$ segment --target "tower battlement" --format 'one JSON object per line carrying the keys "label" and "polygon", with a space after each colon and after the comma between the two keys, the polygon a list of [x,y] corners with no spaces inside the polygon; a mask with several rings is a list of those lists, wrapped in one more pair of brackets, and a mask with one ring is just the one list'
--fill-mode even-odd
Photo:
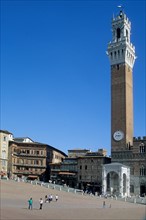
{"label": "tower battlement", "polygon": [[146,141],[146,136],[140,137],[142,136],[137,136],[139,137],[133,137],[133,140],[136,141],[140,141],[141,140],[142,141]]}
{"label": "tower battlement", "polygon": [[131,26],[131,23],[129,19],[123,11],[120,11],[118,15],[117,16],[112,18],[112,22],[113,24],[118,22],[119,21],[124,20],[127,24],[127,25]]}

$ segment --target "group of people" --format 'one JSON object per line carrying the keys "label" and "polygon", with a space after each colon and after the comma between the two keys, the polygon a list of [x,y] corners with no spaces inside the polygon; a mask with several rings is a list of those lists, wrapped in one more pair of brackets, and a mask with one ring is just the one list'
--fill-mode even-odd
{"label": "group of people", "polygon": [[[45,202],[49,202],[49,204],[52,200],[53,202],[53,195],[51,194],[47,196],[46,194],[45,198]],[[58,195],[56,193],[55,198],[56,203],[58,200]]]}
{"label": "group of people", "polygon": [[[45,198],[45,202],[49,202],[49,204],[52,200],[53,202],[53,196],[51,193],[48,197],[46,194]],[[33,200],[31,197],[28,201],[28,209],[31,209],[32,211],[33,205]],[[43,205],[44,202],[42,198],[41,197],[39,201],[40,207],[39,209],[42,209]],[[56,203],[58,200],[58,196],[56,193],[55,198]]]}

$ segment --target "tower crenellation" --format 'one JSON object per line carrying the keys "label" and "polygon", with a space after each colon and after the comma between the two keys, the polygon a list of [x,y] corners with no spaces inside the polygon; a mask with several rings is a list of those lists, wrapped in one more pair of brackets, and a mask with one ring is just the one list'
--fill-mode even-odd
{"label": "tower crenellation", "polygon": [[131,30],[131,23],[123,11],[120,11],[119,15],[112,19],[112,40],[108,45],[108,49],[107,53],[109,57],[111,65],[114,65],[123,63],[127,63],[130,68],[133,68],[136,56],[135,55],[135,48],[133,44],[132,44],[130,40]]}

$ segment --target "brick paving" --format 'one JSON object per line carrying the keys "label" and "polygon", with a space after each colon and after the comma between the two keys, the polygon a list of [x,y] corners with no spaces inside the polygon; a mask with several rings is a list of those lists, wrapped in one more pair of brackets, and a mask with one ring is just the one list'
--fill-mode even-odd
{"label": "brick paving", "polygon": [[[1,208],[0,220],[19,220],[32,219],[41,220],[45,219],[52,220],[79,220],[77,219],[86,220],[86,219],[90,220],[94,219],[99,220],[146,220],[146,206],[144,205],[136,204],[108,199],[103,199],[103,198],[80,195],[43,187],[38,185],[32,185],[28,183],[3,180],[0,180],[1,202],[0,204]],[[55,203],[55,199],[50,203],[43,203],[43,209],[39,211],[39,199],[43,198],[44,201],[45,196],[50,194],[58,194],[59,200]],[[31,196],[33,199],[33,210],[28,210],[28,201]],[[102,206],[104,200],[106,202],[106,206],[104,209]]]}

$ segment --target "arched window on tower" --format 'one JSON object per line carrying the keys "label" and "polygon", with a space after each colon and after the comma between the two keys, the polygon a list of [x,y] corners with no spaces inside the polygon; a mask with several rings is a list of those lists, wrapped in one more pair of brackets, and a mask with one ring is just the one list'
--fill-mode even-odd
{"label": "arched window on tower", "polygon": [[113,55],[111,51],[111,59],[113,59]]}
{"label": "arched window on tower", "polygon": [[145,147],[144,143],[141,143],[139,147],[140,154],[141,153],[145,153],[146,151],[146,145]]}
{"label": "arched window on tower", "polygon": [[129,43],[129,36],[127,28],[126,30],[126,38]]}
{"label": "arched window on tower", "polygon": [[120,28],[117,28],[117,42],[121,37],[121,32]]}
{"label": "arched window on tower", "polygon": [[117,54],[115,50],[114,55],[114,57],[115,59]]}

